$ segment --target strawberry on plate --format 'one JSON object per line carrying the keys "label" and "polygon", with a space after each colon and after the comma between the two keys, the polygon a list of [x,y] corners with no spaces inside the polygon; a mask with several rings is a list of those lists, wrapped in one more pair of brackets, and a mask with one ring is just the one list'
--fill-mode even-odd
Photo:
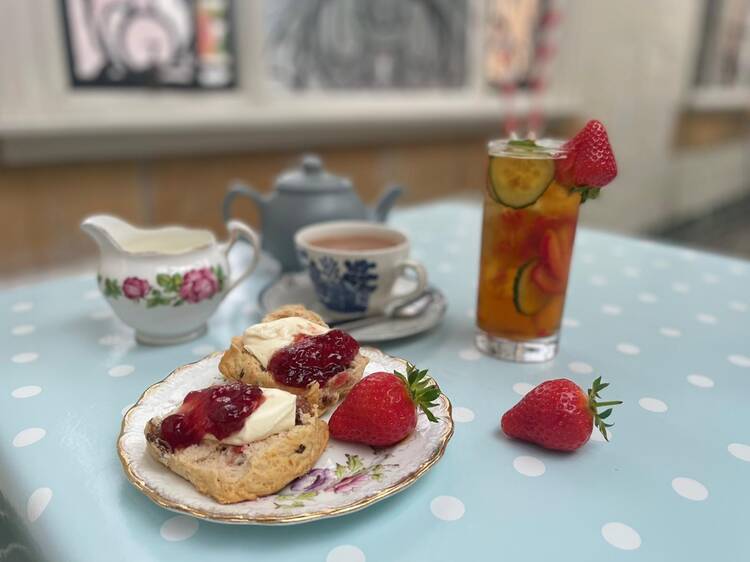
{"label": "strawberry on plate", "polygon": [[[586,393],[570,379],[557,379],[545,381],[530,391],[512,408],[502,416],[501,427],[504,433],[510,437],[534,443],[549,449],[564,451],[573,451],[585,444],[589,439],[594,425],[608,441],[607,428],[613,426],[604,421],[612,412],[611,406],[621,404],[621,401],[598,402],[600,391],[609,386],[598,377]],[[608,407],[602,412],[598,411],[598,407]]]}
{"label": "strawberry on plate", "polygon": [[598,197],[600,189],[610,183],[617,175],[617,164],[604,126],[599,120],[590,120],[580,132],[562,147],[567,151],[567,157],[556,161],[556,178],[560,183],[580,192],[584,203],[587,199]]}
{"label": "strawberry on plate", "polygon": [[365,377],[355,385],[330,418],[329,427],[331,437],[343,441],[355,442],[377,447],[384,447],[398,443],[413,432],[417,423],[417,408],[421,409],[431,422],[438,422],[430,409],[438,404],[433,403],[442,393],[433,380],[427,377],[427,370],[419,370],[413,365],[407,362],[406,377],[400,373],[377,372]]}

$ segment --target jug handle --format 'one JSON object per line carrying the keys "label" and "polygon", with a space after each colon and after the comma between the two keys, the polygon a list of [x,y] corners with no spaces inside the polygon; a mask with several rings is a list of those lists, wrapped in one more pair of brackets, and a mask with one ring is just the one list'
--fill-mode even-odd
{"label": "jug handle", "polygon": [[235,219],[227,221],[226,226],[229,233],[229,237],[222,250],[228,261],[230,251],[238,240],[243,240],[249,243],[253,248],[253,255],[249,264],[239,276],[233,279],[229,278],[229,284],[224,296],[228,295],[232,290],[249,276],[254,270],[258,264],[261,253],[261,247],[260,238],[254,230],[244,223]]}
{"label": "jug handle", "polygon": [[223,219],[225,222],[229,220],[231,215],[231,207],[235,198],[242,196],[249,198],[257,205],[261,212],[265,202],[263,196],[253,188],[245,184],[238,180],[234,180],[230,185],[227,193],[224,198],[222,206],[223,215]]}

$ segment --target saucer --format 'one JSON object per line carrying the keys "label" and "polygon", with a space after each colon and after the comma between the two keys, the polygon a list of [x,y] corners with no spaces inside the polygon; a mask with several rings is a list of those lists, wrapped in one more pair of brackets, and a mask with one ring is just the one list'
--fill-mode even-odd
{"label": "saucer", "polygon": [[[416,335],[427,331],[438,325],[445,314],[447,303],[443,293],[435,287],[430,287],[434,294],[433,300],[421,316],[413,318],[392,318],[377,324],[349,330],[350,334],[360,342],[382,342]],[[262,312],[266,313],[286,304],[301,304],[321,315],[327,321],[342,320],[342,316],[330,312],[320,303],[307,272],[284,274],[265,288],[259,296],[259,305]],[[394,296],[408,294],[415,286],[415,281],[405,278],[399,278],[396,283],[393,292]]]}

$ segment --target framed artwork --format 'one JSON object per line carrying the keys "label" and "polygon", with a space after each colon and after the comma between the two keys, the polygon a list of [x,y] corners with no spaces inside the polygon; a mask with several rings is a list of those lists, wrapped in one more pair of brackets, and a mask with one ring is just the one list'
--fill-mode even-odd
{"label": "framed artwork", "polygon": [[469,0],[267,0],[264,4],[264,24],[266,31],[264,63],[273,83],[290,91],[403,90],[426,88],[452,89],[465,87],[468,75],[467,46],[469,14]]}
{"label": "framed artwork", "polygon": [[236,58],[232,25],[233,6],[231,0],[61,0],[70,78],[73,88],[143,88],[226,89],[236,86]]}

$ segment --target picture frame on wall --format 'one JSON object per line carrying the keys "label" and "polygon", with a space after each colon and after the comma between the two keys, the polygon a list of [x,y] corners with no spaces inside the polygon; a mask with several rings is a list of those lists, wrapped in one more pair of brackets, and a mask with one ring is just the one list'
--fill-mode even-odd
{"label": "picture frame on wall", "polygon": [[60,0],[70,79],[73,88],[160,88],[202,90],[232,89],[237,85],[235,41],[233,26],[234,0]]}

